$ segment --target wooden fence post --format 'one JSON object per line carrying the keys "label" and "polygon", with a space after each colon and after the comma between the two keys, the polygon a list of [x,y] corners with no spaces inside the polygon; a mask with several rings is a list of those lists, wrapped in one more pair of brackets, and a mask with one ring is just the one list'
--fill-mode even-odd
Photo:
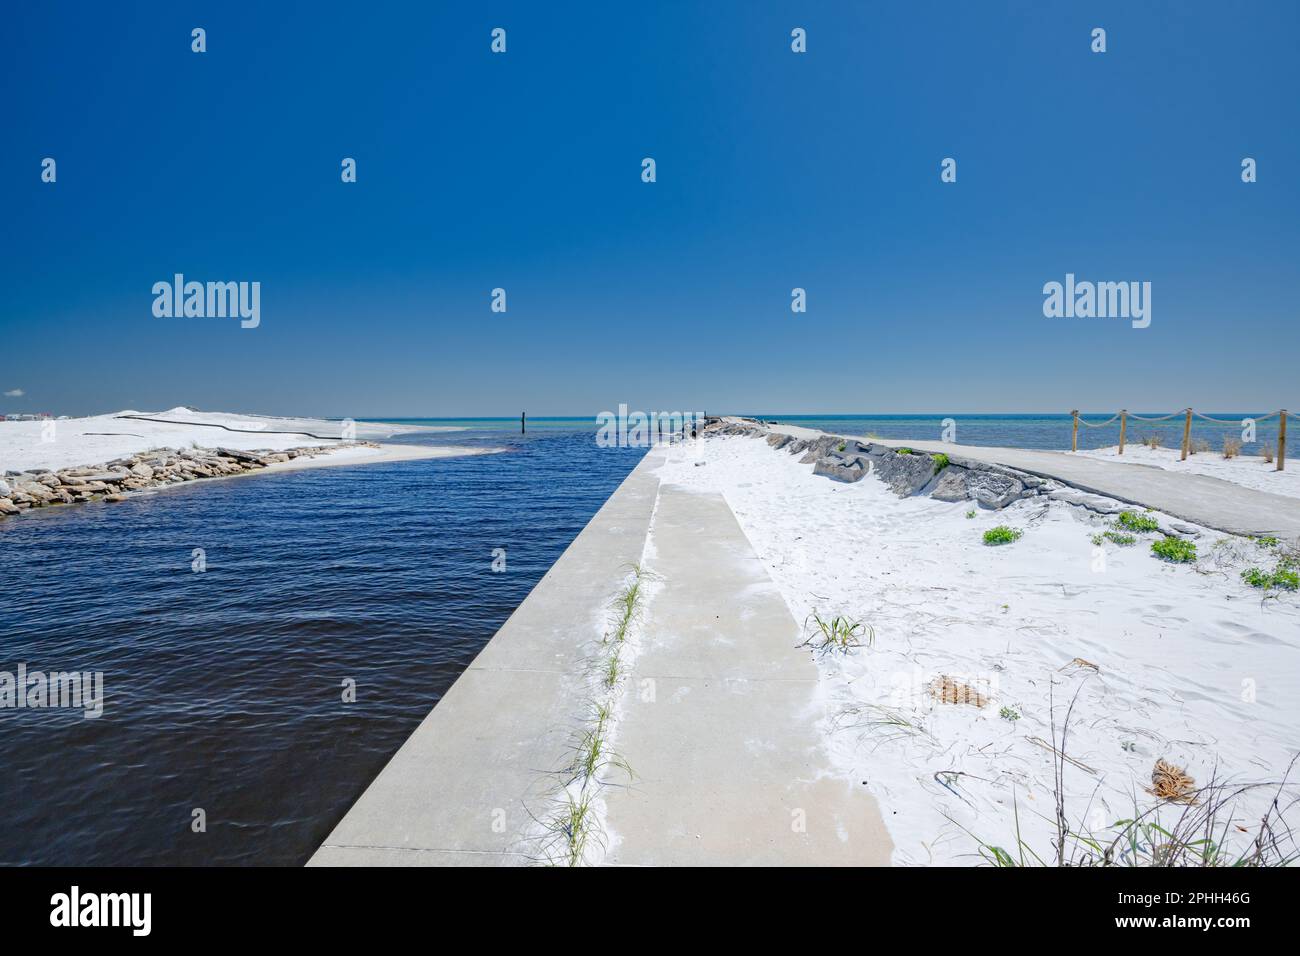
{"label": "wooden fence post", "polygon": [[1181,460],[1185,461],[1189,453],[1190,431],[1192,415],[1192,410],[1189,406],[1186,411],[1185,425],[1181,451]]}
{"label": "wooden fence post", "polygon": [[1118,454],[1122,455],[1124,450],[1126,434],[1126,424],[1127,410],[1121,410],[1121,423],[1119,441]]}
{"label": "wooden fence post", "polygon": [[1284,470],[1285,459],[1286,435],[1287,411],[1284,409],[1280,411],[1280,420],[1278,444],[1276,456],[1276,470],[1280,471]]}
{"label": "wooden fence post", "polygon": [[1072,410],[1073,423],[1072,440],[1072,451],[1077,453],[1077,443],[1079,422],[1078,415],[1078,410]]}

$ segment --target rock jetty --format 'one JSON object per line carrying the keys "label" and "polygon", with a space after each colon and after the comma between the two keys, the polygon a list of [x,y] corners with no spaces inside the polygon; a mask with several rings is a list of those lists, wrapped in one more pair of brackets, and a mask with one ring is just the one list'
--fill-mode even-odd
{"label": "rock jetty", "polygon": [[379,447],[371,442],[348,442],[336,445],[308,446],[278,451],[270,450],[249,451],[223,448],[156,449],[101,464],[55,470],[35,469],[25,472],[6,471],[0,479],[0,518],[16,515],[33,508],[93,501],[120,502],[133,493],[198,479],[226,477],[259,470],[275,464],[303,457],[314,457],[345,447],[361,445]]}

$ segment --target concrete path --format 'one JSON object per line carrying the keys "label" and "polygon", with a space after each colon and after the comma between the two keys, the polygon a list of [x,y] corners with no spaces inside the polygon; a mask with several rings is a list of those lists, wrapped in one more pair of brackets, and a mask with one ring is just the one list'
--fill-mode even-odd
{"label": "concrete path", "polygon": [[662,461],[663,450],[651,450],[616,491],[401,748],[311,858],[308,865],[498,865],[527,863],[529,848],[521,839],[556,779],[551,772],[563,767],[575,720],[582,716],[580,679],[585,655],[590,654],[596,619],[620,586],[630,564],[640,562],[659,484],[652,472]]}
{"label": "concrete path", "polygon": [[[1208,476],[1175,472],[1153,466],[1112,462],[1053,451],[961,445],[934,441],[902,441],[871,439],[872,443],[895,447],[905,446],[929,453],[942,452],[952,456],[999,464],[1047,478],[1054,478],[1079,489],[1156,510],[1209,528],[1241,535],[1275,535],[1290,541],[1300,538],[1300,499],[1260,491]],[[813,430],[773,425],[773,430],[807,436]]]}
{"label": "concrete path", "polygon": [[829,773],[818,735],[817,669],[808,649],[799,649],[801,631],[722,496],[697,494],[667,486],[660,491],[647,567],[661,582],[646,608],[640,650],[624,694],[615,747],[637,774],[632,786],[607,791],[608,863],[630,865],[889,865],[892,846],[875,802],[861,781],[848,782]]}
{"label": "concrete path", "polygon": [[829,773],[818,735],[817,670],[794,619],[723,499],[660,486],[654,473],[666,451],[656,448],[645,457],[381,772],[313,856],[308,865],[507,865],[528,863],[535,854],[533,814],[545,814],[585,707],[583,678],[603,614],[632,563],[641,561],[649,537],[649,566],[661,583],[646,605],[640,653],[624,688],[614,747],[638,773],[634,785],[605,787],[608,865],[888,864],[892,847],[875,803],[861,781],[845,781]]}

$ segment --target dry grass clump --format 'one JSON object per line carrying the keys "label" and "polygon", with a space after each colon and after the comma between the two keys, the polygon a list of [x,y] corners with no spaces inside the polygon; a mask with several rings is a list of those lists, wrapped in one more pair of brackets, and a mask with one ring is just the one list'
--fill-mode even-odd
{"label": "dry grass clump", "polygon": [[988,703],[988,698],[969,685],[955,680],[944,674],[930,682],[927,689],[933,699],[939,702],[949,704],[967,704],[982,708]]}
{"label": "dry grass clump", "polygon": [[1153,767],[1152,776],[1152,785],[1147,791],[1160,798],[1181,803],[1196,804],[1195,791],[1195,781],[1181,768],[1169,763],[1162,759],[1158,759]]}
{"label": "dry grass clump", "polygon": [[1163,443],[1163,437],[1157,433],[1153,433],[1142,438],[1141,443],[1146,447],[1150,449],[1157,449],[1161,447]]}
{"label": "dry grass clump", "polygon": [[1264,442],[1260,444],[1260,453],[1265,463],[1274,463],[1274,449],[1272,444],[1268,442]]}
{"label": "dry grass clump", "polygon": [[[1089,828],[1077,829],[1069,822],[1064,795],[1065,764],[1079,764],[1065,754],[1069,729],[1078,691],[1066,712],[1064,726],[1057,726],[1054,701],[1049,697],[1055,770],[1055,837],[1049,850],[1040,854],[1023,839],[1020,828],[1018,803],[1014,805],[1015,842],[1011,849],[989,843],[973,835],[984,862],[1001,867],[1047,865],[1078,867],[1291,867],[1300,861],[1295,835],[1283,815],[1296,805],[1295,786],[1289,780],[1300,755],[1293,758],[1277,783],[1232,784],[1221,782],[1212,774],[1209,784],[1198,789],[1184,770],[1159,759],[1153,768],[1151,792],[1162,799],[1144,809],[1134,806],[1133,815],[1095,832]],[[1234,811],[1239,797],[1261,788],[1277,788],[1264,816],[1240,821]],[[1173,820],[1169,819],[1171,801],[1183,804]]]}
{"label": "dry grass clump", "polygon": [[1211,451],[1211,445],[1209,441],[1204,439],[1196,439],[1189,442],[1189,450],[1190,454],[1207,453]]}
{"label": "dry grass clump", "polygon": [[1241,450],[1242,444],[1240,440],[1230,437],[1223,438],[1223,458],[1230,459],[1239,455]]}

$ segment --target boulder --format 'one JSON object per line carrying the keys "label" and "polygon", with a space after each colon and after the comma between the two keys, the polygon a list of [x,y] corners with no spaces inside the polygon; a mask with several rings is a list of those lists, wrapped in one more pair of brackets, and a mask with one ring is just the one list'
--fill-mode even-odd
{"label": "boulder", "polygon": [[934,462],[929,454],[900,454],[888,451],[878,455],[873,448],[872,458],[875,462],[875,474],[888,485],[899,497],[906,497],[917,493],[927,486],[934,477]]}
{"label": "boulder", "polygon": [[262,456],[251,452],[222,448],[217,448],[216,452],[222,456],[234,459],[238,461],[252,463],[258,465],[265,465],[266,461]]}
{"label": "boulder", "polygon": [[793,436],[787,434],[775,433],[767,436],[766,440],[768,445],[775,449],[779,449],[793,441]]}
{"label": "boulder", "polygon": [[956,502],[966,500],[970,497],[968,489],[968,470],[960,466],[950,465],[942,470],[930,491],[930,497],[944,502]]}
{"label": "boulder", "polygon": [[1063,486],[1050,489],[1046,494],[1049,499],[1083,507],[1091,511],[1105,515],[1114,515],[1132,507],[1107,497],[1087,492],[1068,486]]}
{"label": "boulder", "polygon": [[7,497],[12,489],[10,485],[5,479],[0,479],[0,497]]}
{"label": "boulder", "polygon": [[9,497],[0,497],[0,514],[9,515],[14,515],[18,514],[20,510]]}
{"label": "boulder", "polygon": [[835,436],[827,435],[811,441],[805,455],[801,459],[801,463],[810,464],[829,454],[838,447],[842,440]]}
{"label": "boulder", "polygon": [[848,458],[833,455],[817,459],[813,474],[823,476],[842,482],[858,482],[870,471],[869,462],[865,459],[859,456]]}
{"label": "boulder", "polygon": [[983,506],[997,510],[1005,507],[1021,497],[1026,490],[1024,484],[1016,478],[993,471],[973,470],[967,473],[967,485],[969,496],[977,501]]}
{"label": "boulder", "polygon": [[37,481],[27,481],[19,484],[17,490],[43,503],[48,502],[57,498],[55,492],[44,484]]}

